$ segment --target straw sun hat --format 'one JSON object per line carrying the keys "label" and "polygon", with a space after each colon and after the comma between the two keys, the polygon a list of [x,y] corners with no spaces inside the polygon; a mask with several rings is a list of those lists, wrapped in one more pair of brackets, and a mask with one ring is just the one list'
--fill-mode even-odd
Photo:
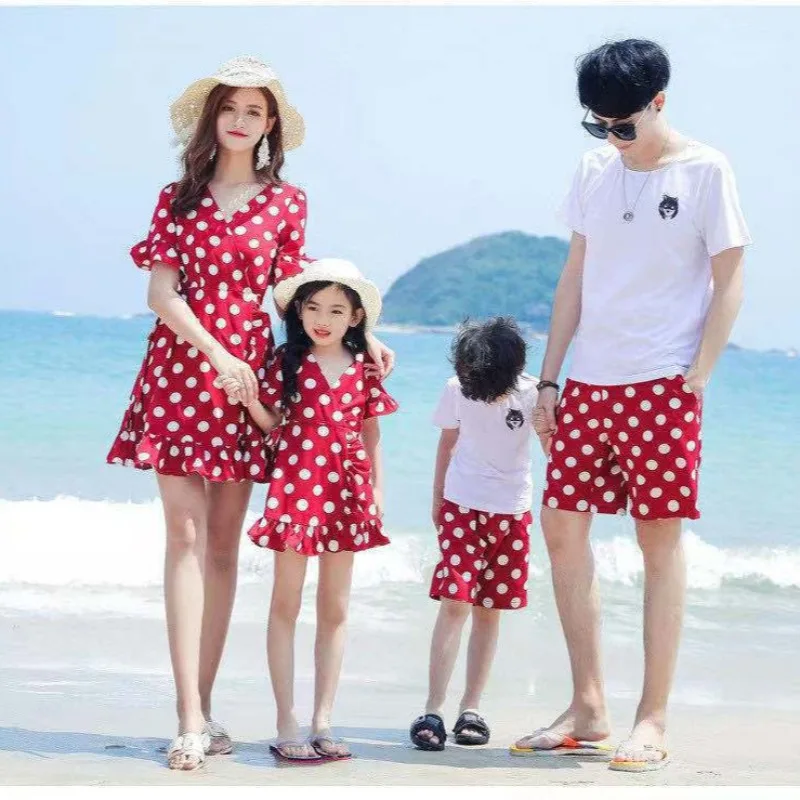
{"label": "straw sun hat", "polygon": [[170,107],[170,114],[173,127],[181,144],[187,145],[194,133],[206,101],[211,91],[219,84],[235,87],[264,87],[270,90],[277,101],[282,133],[282,142],[284,150],[291,150],[301,145],[304,138],[305,127],[303,119],[294,107],[290,105],[285,96],[283,88],[274,70],[256,58],[249,56],[241,56],[226,62],[213,76],[200,79],[191,84]]}
{"label": "straw sun hat", "polygon": [[361,299],[365,312],[367,329],[371,330],[377,323],[381,312],[382,304],[380,292],[376,285],[364,277],[354,264],[343,259],[323,258],[310,263],[302,272],[277,284],[273,291],[275,301],[284,308],[289,304],[298,288],[307,283],[318,281],[332,282],[347,286],[357,292]]}

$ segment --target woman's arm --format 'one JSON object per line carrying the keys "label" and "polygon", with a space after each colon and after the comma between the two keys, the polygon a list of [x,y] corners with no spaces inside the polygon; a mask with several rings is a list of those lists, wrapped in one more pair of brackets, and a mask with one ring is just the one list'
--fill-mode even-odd
{"label": "woman's arm", "polygon": [[247,364],[228,353],[222,345],[205,329],[189,306],[177,291],[179,283],[179,273],[176,269],[157,263],[153,265],[148,288],[147,304],[149,308],[177,335],[188,341],[204,354],[222,378],[236,378],[243,385],[245,399],[250,403],[257,397],[258,391],[257,381],[252,370]]}

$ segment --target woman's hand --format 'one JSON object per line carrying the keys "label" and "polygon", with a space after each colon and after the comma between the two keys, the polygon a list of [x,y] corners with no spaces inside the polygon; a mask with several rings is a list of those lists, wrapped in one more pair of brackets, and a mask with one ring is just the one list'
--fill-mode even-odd
{"label": "woman's hand", "polygon": [[382,489],[377,489],[373,488],[373,501],[376,507],[377,512],[377,516],[382,519],[384,515],[384,508],[383,493]]}
{"label": "woman's hand", "polygon": [[240,385],[239,401],[248,406],[258,398],[258,383],[255,375],[251,367],[241,360],[233,356],[220,346],[209,354],[209,360],[218,373],[215,384],[223,388],[227,380],[229,386],[233,386],[232,381],[237,381]]}
{"label": "woman's hand", "polygon": [[368,354],[375,364],[367,364],[365,368],[368,374],[374,374],[381,379],[387,378],[393,370],[395,365],[395,352],[389,348],[374,336],[371,332],[367,337]]}

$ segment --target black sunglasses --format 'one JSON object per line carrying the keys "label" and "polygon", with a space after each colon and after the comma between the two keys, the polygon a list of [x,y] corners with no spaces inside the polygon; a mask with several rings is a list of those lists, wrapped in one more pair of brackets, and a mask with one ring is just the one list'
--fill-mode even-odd
{"label": "black sunglasses", "polygon": [[649,106],[649,103],[635,121],[618,123],[608,126],[600,123],[586,121],[590,111],[588,108],[581,123],[582,127],[592,136],[599,139],[607,139],[610,133],[617,138],[624,141],[632,141],[636,139],[637,135],[636,127]]}

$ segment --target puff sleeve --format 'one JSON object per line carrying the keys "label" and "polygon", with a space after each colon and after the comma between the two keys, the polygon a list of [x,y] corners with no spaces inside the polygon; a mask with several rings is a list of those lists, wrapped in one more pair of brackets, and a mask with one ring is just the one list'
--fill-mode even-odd
{"label": "puff sleeve", "polygon": [[170,184],[161,191],[152,219],[147,238],[132,247],[130,253],[133,260],[137,267],[150,271],[155,263],[160,263],[174,269],[180,269],[181,265],[177,245],[176,225],[172,209],[175,184]]}

